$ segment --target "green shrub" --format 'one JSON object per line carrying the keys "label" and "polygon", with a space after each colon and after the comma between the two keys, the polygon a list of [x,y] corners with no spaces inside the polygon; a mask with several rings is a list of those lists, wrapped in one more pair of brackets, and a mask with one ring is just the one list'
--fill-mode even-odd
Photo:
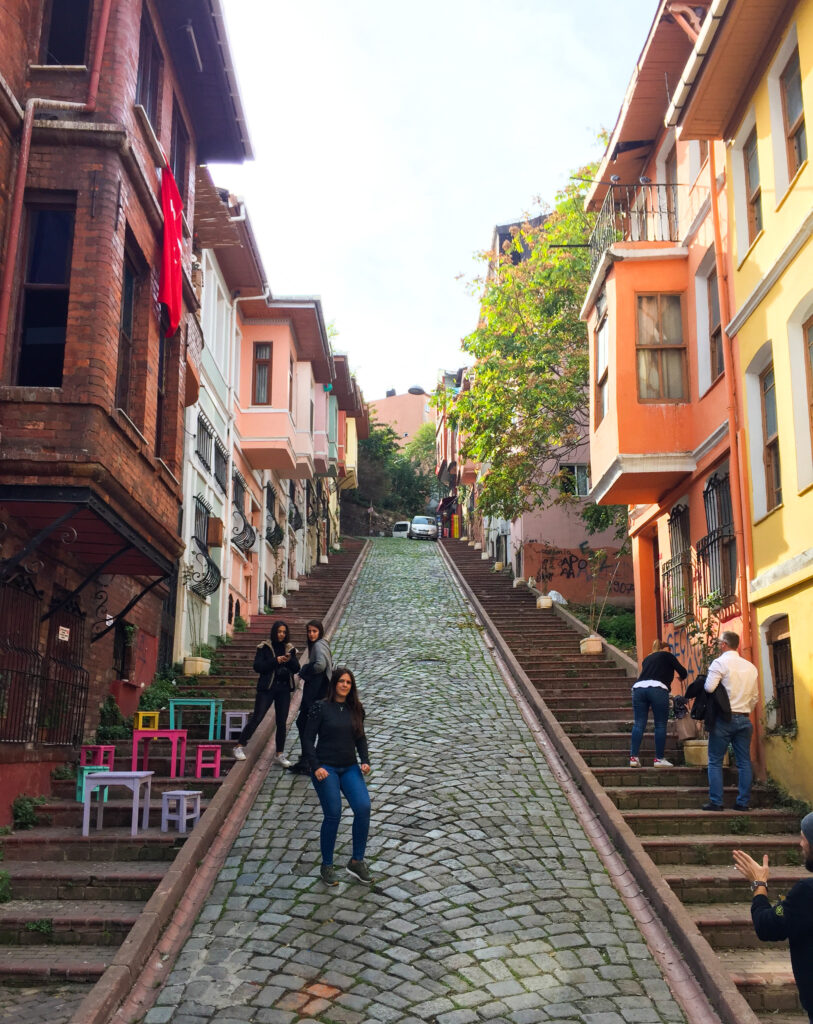
{"label": "green shrub", "polygon": [[50,936],[53,934],[53,923],[52,919],[39,919],[27,922],[25,926],[26,930],[39,933],[43,935]]}
{"label": "green shrub", "polygon": [[36,812],[36,807],[46,803],[45,796],[32,797],[21,793],[12,803],[12,813],[14,828],[18,830],[28,830],[34,828],[46,816],[39,816]]}
{"label": "green shrub", "polygon": [[66,763],[56,767],[51,772],[51,778],[55,780],[70,780],[76,778],[76,765],[72,763]]}
{"label": "green shrub", "polygon": [[112,696],[108,696],[101,708],[99,724],[96,733],[96,744],[113,744],[117,741],[127,739],[132,736],[132,725],[125,720]]}
{"label": "green shrub", "polygon": [[10,882],[10,874],[4,870],[0,872],[0,903],[5,903],[10,901],[12,897]]}
{"label": "green shrub", "polygon": [[248,624],[245,619],[241,615],[237,615],[234,620],[234,632],[239,633],[246,632],[249,628]]}
{"label": "green shrub", "polygon": [[627,649],[636,645],[636,627],[635,616],[633,612],[624,610],[606,619],[603,625],[603,634],[606,640],[613,645],[622,649]]}

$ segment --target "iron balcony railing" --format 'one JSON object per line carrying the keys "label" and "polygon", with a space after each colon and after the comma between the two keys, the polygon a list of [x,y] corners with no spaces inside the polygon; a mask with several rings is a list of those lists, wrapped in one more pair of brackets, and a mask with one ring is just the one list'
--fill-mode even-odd
{"label": "iron balcony railing", "polygon": [[288,521],[291,527],[295,532],[301,530],[303,527],[302,515],[296,505],[291,504],[289,508]]}
{"label": "iron balcony railing", "polygon": [[232,511],[232,542],[244,552],[250,550],[254,545],[256,538],[256,531],[250,524],[244,514],[240,509],[235,507]]}
{"label": "iron balcony railing", "polygon": [[274,549],[278,548],[284,539],[284,531],[273,516],[266,516],[266,523],[265,538],[268,544]]}
{"label": "iron balcony railing", "polygon": [[589,241],[591,260],[591,274],[595,272],[606,250],[615,242],[626,241],[640,242],[649,241],[678,241],[678,199],[677,186],[673,184],[655,184],[648,183],[636,185],[614,184],[610,186],[599,214]]}
{"label": "iron balcony railing", "polygon": [[219,588],[222,578],[219,568],[209,555],[205,545],[201,543],[197,537],[193,537],[193,542],[190,552],[190,560],[186,568],[186,583],[189,589],[204,598],[213,593]]}

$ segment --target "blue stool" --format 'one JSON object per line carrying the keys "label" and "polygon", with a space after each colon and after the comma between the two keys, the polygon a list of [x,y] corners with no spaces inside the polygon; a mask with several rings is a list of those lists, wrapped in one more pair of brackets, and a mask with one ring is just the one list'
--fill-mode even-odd
{"label": "blue stool", "polygon": [[[100,772],[108,772],[110,769],[105,765],[78,765],[77,771],[76,802],[83,802],[84,784],[85,777],[90,774]],[[101,798],[106,803],[108,799],[108,787],[100,787],[97,791],[97,800]]]}

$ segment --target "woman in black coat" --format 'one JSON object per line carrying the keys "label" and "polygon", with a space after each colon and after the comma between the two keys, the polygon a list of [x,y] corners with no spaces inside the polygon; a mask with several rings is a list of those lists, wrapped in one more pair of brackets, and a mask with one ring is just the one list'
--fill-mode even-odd
{"label": "woman in black coat", "polygon": [[272,624],[269,640],[258,645],[252,669],[259,674],[253,712],[240,735],[238,744],[232,752],[236,760],[245,760],[244,747],[273,703],[276,720],[276,762],[285,768],[290,765],[284,754],[287,720],[292,692],[295,687],[294,677],[300,668],[296,648],[290,643],[289,628],[284,621],[278,620]]}
{"label": "woman in black coat", "polygon": [[651,707],[654,722],[655,756],[654,767],[672,767],[672,763],[665,759],[666,730],[669,711],[669,699],[671,684],[676,673],[684,681],[687,677],[687,671],[670,650],[668,644],[655,640],[651,654],[644,659],[639,676],[632,689],[632,698],[634,722],[632,730],[629,765],[634,768],[640,768],[639,751]]}

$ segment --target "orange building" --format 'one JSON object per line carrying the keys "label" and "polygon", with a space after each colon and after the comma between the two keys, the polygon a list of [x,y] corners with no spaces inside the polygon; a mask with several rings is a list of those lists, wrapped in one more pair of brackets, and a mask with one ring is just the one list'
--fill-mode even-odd
{"label": "orange building", "polygon": [[400,447],[406,446],[414,437],[416,432],[424,423],[431,422],[433,418],[429,405],[429,397],[423,389],[416,387],[403,394],[396,394],[394,390],[388,391],[385,397],[369,403],[371,416],[380,424],[391,426],[397,435],[397,442]]}
{"label": "orange building", "polygon": [[697,652],[690,648],[686,625],[704,601],[719,601],[725,626],[743,635],[743,654],[752,656],[745,575],[744,499],[740,479],[737,420],[740,403],[732,354],[721,329],[731,302],[730,247],[724,177],[715,173],[725,162],[723,143],[686,141],[664,123],[668,102],[663,80],[678,82],[702,23],[697,12],[681,6],[677,15],[665,1],[660,4],[586,205],[598,215],[591,241],[593,277],[582,311],[590,336],[590,441],[592,496],[599,504],[629,504],[634,566],[638,651],[647,652],[655,638],[664,638],[693,674],[701,668]]}

